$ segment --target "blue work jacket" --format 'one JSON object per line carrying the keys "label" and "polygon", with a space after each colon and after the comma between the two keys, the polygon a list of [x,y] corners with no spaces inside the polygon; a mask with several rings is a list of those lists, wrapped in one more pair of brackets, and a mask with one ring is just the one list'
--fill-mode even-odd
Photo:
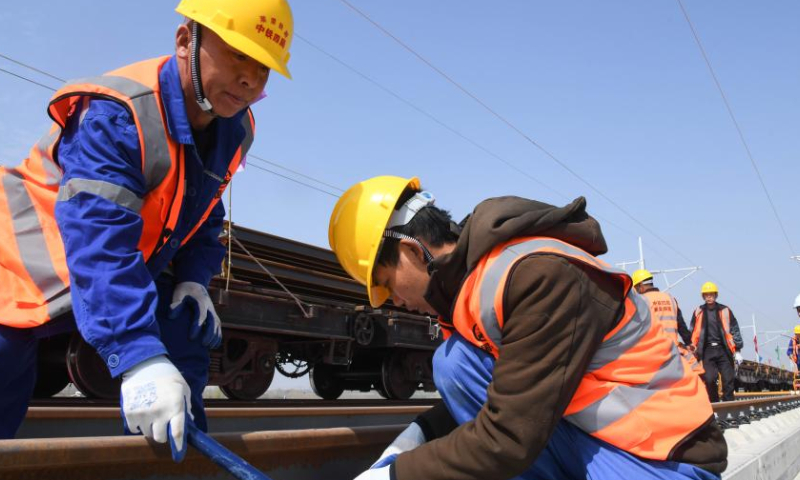
{"label": "blue work jacket", "polygon": [[[193,281],[207,286],[211,278],[220,271],[225,250],[218,240],[225,214],[223,203],[219,202],[203,224],[185,245],[179,246],[191,229],[200,219],[216,194],[229,163],[245,136],[241,121],[244,110],[231,118],[216,118],[211,127],[196,135],[214,135],[202,159],[197,152],[174,55],[162,68],[159,79],[169,135],[185,148],[185,197],[176,227],[165,248],[147,262],[137,247],[142,231],[143,223],[139,213],[94,194],[82,192],[67,201],[56,202],[55,217],[65,242],[75,320],[80,333],[100,354],[115,377],[148,358],[166,353],[155,314],[158,300],[154,280],[171,264],[177,282]],[[73,178],[103,181],[124,187],[142,198],[146,194],[139,137],[131,115],[125,106],[112,100],[92,99],[82,115],[71,115],[57,152],[57,160],[64,172],[62,186]]]}

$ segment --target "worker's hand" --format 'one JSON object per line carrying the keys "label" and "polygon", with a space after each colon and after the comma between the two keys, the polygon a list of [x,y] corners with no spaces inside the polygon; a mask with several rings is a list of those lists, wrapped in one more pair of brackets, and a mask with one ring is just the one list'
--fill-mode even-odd
{"label": "worker's hand", "polygon": [[422,430],[417,423],[412,422],[384,451],[379,458],[370,468],[379,468],[393,463],[397,455],[404,452],[412,450],[426,442],[426,439]]}
{"label": "worker's hand", "polygon": [[386,466],[384,467],[371,469],[367,470],[358,476],[355,480],[390,480],[391,476],[390,472],[391,466]]}
{"label": "worker's hand", "polygon": [[128,429],[133,433],[139,433],[159,443],[165,443],[169,437],[173,460],[181,462],[187,450],[186,435],[186,421],[192,421],[190,388],[178,370],[163,354],[146,360],[123,373],[121,389],[123,418]]}
{"label": "worker's hand", "polygon": [[170,319],[175,319],[183,315],[190,315],[191,324],[189,338],[193,340],[200,338],[203,345],[213,349],[219,346],[222,340],[221,322],[205,287],[195,282],[181,282],[175,287],[171,306]]}
{"label": "worker's hand", "polygon": [[743,361],[744,360],[742,354],[739,352],[735,352],[734,357],[735,360],[737,364],[741,364]]}

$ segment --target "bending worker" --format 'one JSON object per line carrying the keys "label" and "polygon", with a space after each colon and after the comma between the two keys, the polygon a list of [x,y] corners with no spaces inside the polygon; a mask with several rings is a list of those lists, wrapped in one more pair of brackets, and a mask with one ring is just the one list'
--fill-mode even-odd
{"label": "bending worker", "polygon": [[12,438],[24,417],[35,382],[38,339],[75,327],[98,352],[114,377],[122,377],[121,398],[122,414],[128,428],[160,442],[170,441],[176,461],[185,451],[185,418],[188,414],[201,429],[207,429],[201,394],[208,378],[209,349],[221,344],[221,324],[206,290],[211,277],[220,271],[224,250],[218,240],[225,213],[220,197],[253,141],[254,123],[249,106],[261,97],[272,69],[288,77],[287,63],[293,30],[291,10],[285,0],[183,0],[176,10],[188,19],[175,32],[175,54],[128,65],[103,76],[68,83],[54,95],[47,109],[54,123],[18,168],[0,168],[0,221],[5,240],[0,243],[0,391],[0,438]]}
{"label": "bending worker", "polygon": [[735,374],[734,362],[741,363],[743,359],[740,351],[744,347],[737,320],[729,307],[716,302],[718,295],[718,288],[713,282],[705,282],[701,288],[701,293],[705,303],[695,310],[691,319],[692,343],[698,356],[703,363],[704,377],[709,398],[713,402],[720,401],[717,383],[719,374],[722,378],[723,401],[734,401]]}
{"label": "bending worker", "polygon": [[694,348],[691,344],[691,333],[687,328],[677,301],[673,296],[665,292],[661,292],[653,283],[653,276],[647,269],[640,269],[633,272],[632,280],[635,291],[643,296],[648,304],[653,320],[660,322],[666,334],[675,342],[681,355],[690,365],[696,374],[702,375],[703,370],[694,353]]}
{"label": "bending worker", "polygon": [[373,466],[357,480],[509,479],[513,477],[545,479],[626,478],[649,479],[717,479],[727,464],[727,446],[698,377],[681,358],[674,344],[651,318],[646,303],[631,291],[631,277],[595,257],[607,250],[599,225],[586,212],[583,197],[562,208],[517,197],[486,199],[460,226],[452,222],[448,213],[434,206],[432,194],[422,191],[418,179],[381,176],[358,183],[343,194],[330,217],[329,242],[345,270],[367,288],[371,305],[376,308],[391,298],[395,305],[437,316],[447,338],[433,355],[434,381],[445,403],[422,414],[389,447]]}

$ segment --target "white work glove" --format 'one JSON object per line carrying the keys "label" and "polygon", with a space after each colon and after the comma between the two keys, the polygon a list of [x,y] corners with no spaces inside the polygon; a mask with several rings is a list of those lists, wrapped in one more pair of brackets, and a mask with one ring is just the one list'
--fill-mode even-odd
{"label": "white work glove", "polygon": [[426,439],[422,430],[417,423],[413,422],[404,430],[396,438],[384,451],[379,458],[370,468],[377,469],[393,463],[397,456],[401,453],[412,450],[426,442]]}
{"label": "white work glove", "polygon": [[212,349],[218,347],[222,340],[221,321],[216,313],[212,302],[205,287],[197,282],[182,282],[177,284],[174,290],[169,318],[176,319],[183,315],[189,315],[191,324],[189,336],[190,340],[201,338],[201,344]]}
{"label": "white work glove", "polygon": [[390,480],[391,476],[390,472],[391,466],[387,466],[380,468],[367,470],[358,476],[355,480]]}
{"label": "white work glove", "polygon": [[734,357],[735,360],[737,364],[741,364],[743,361],[744,360],[742,354],[739,352],[735,352]]}
{"label": "white work glove", "polygon": [[190,388],[178,370],[163,354],[146,360],[123,373],[121,389],[123,417],[127,427],[133,433],[139,433],[159,443],[165,443],[169,437],[173,458],[177,463],[182,460],[186,452],[187,413],[192,421]]}

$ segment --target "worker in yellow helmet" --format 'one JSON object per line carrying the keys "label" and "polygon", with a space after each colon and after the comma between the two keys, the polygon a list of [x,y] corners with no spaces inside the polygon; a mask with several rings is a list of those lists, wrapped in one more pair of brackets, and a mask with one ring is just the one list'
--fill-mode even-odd
{"label": "worker in yellow helmet", "polygon": [[685,345],[691,345],[691,333],[686,326],[681,310],[675,297],[665,292],[661,292],[654,284],[653,275],[646,269],[635,270],[632,277],[634,287],[639,294],[644,296],[651,308],[651,312],[655,318],[661,321],[665,330],[676,343],[681,343]]}
{"label": "worker in yellow helmet", "polygon": [[[787,350],[787,354],[800,371],[800,323],[794,327],[794,336],[790,340],[789,345]],[[800,317],[800,294],[795,298],[793,306]]]}
{"label": "worker in yellow helmet", "polygon": [[720,401],[717,384],[719,374],[722,378],[723,401],[734,401],[735,375],[734,362],[741,363],[743,359],[741,352],[743,344],[738,322],[730,308],[716,302],[719,290],[714,282],[705,282],[701,288],[701,293],[704,303],[694,311],[691,321],[692,336],[691,340],[697,354],[702,361],[705,372],[704,377],[710,400],[716,402]]}
{"label": "worker in yellow helmet", "polygon": [[77,327],[85,340],[94,347],[114,378],[121,378],[122,416],[129,430],[170,446],[177,461],[186,453],[186,421],[207,429],[201,394],[208,380],[209,350],[221,344],[223,328],[206,289],[211,277],[219,272],[224,250],[218,240],[225,213],[220,197],[243,160],[254,138],[254,120],[249,106],[261,98],[272,70],[288,77],[289,48],[294,32],[292,12],[286,0],[182,0],[176,9],[185,19],[175,33],[174,54],[133,63],[101,76],[69,82],[54,95],[46,111],[55,122],[20,167],[0,169],[0,227],[11,241],[0,242],[0,365],[0,438],[12,438],[24,417],[36,377],[38,339]]}
{"label": "worker in yellow helmet", "polygon": [[675,297],[665,292],[661,292],[653,283],[653,275],[647,269],[640,269],[633,272],[632,279],[635,290],[644,297],[649,306],[653,320],[660,322],[664,330],[678,348],[682,356],[690,365],[695,373],[702,376],[703,370],[701,364],[694,354],[694,348],[691,343],[691,333],[686,326],[681,310]]}
{"label": "worker in yellow helmet", "polygon": [[799,372],[800,370],[800,325],[796,325],[794,328],[794,335],[790,339],[789,344],[787,350],[787,354],[796,366]]}
{"label": "worker in yellow helmet", "polygon": [[647,304],[632,291],[631,277],[596,257],[608,250],[598,224],[587,212],[583,197],[561,208],[518,197],[493,198],[480,203],[468,218],[456,225],[447,211],[435,206],[433,193],[423,190],[418,179],[382,175],[355,184],[342,195],[330,216],[329,243],[346,272],[366,286],[371,306],[377,308],[390,299],[397,306],[437,317],[446,339],[433,356],[434,380],[444,402],[417,417],[357,480],[560,478],[713,479],[726,467],[726,445],[699,377],[687,367],[659,324],[651,320]]}

